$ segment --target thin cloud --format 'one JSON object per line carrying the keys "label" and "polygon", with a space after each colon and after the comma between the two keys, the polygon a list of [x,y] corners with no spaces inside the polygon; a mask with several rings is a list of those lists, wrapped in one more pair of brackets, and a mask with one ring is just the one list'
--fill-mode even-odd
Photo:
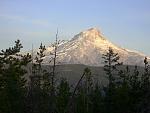
{"label": "thin cloud", "polygon": [[0,15],[0,18],[9,20],[18,21],[22,22],[26,20],[24,17],[11,15]]}
{"label": "thin cloud", "polygon": [[31,20],[32,24],[34,24],[42,26],[48,26],[49,23],[47,21],[41,20],[32,20],[32,22]]}
{"label": "thin cloud", "polygon": [[12,15],[0,15],[0,18],[3,19],[14,21],[25,23],[28,22],[26,23],[30,23],[34,25],[42,26],[47,27],[49,25],[48,21],[40,19],[30,19],[22,16]]}

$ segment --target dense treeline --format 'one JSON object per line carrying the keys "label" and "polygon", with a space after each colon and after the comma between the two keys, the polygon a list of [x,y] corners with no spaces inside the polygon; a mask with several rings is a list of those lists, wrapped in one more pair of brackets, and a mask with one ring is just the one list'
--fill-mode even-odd
{"label": "dense treeline", "polygon": [[101,85],[97,82],[92,80],[92,74],[90,69],[86,68],[78,81],[75,86],[71,86],[68,81],[64,78],[59,79],[59,82],[55,77],[57,73],[55,71],[56,66],[57,50],[57,41],[53,46],[55,50],[51,55],[55,56],[51,58],[51,62],[54,62],[54,64],[50,66],[49,70],[47,71],[42,68],[42,64],[44,55],[45,47],[41,44],[38,52],[35,58],[35,62],[33,62],[32,57],[29,53],[25,55],[20,54],[20,49],[23,47],[19,40],[17,40],[14,47],[9,48],[0,52],[0,113],[150,113],[150,78],[149,67],[148,63],[147,58],[143,59],[143,62],[145,65],[143,74],[140,74],[139,70],[136,65],[133,73],[127,65],[125,69],[119,69],[119,66],[124,64],[119,62],[120,56],[116,53],[111,48],[103,55],[104,63],[104,70],[106,73],[108,81],[108,85]]}

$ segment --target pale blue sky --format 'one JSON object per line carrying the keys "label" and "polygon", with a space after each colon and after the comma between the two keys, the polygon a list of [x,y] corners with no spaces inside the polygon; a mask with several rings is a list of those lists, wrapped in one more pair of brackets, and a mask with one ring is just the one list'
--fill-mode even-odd
{"label": "pale blue sky", "polygon": [[35,47],[39,47],[40,41],[47,45],[54,40],[55,36],[56,29],[59,28],[59,33],[60,39],[70,39],[76,34],[81,31],[92,27],[96,27],[100,29],[109,40],[116,44],[126,48],[140,51],[150,56],[150,0],[0,0],[0,49],[6,48],[13,44],[14,40],[19,39],[23,42],[24,50],[30,50],[33,42]]}

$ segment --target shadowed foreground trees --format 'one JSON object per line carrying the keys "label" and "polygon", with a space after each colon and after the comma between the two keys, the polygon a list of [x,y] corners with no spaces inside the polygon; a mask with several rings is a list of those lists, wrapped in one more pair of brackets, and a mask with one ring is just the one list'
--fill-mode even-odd
{"label": "shadowed foreground trees", "polygon": [[[15,41],[15,46],[0,52],[0,113],[150,113],[150,77],[149,66],[147,58],[143,59],[143,63],[145,64],[144,71],[142,74],[139,70],[140,67],[136,66],[133,71],[127,65],[125,69],[120,68],[116,68],[123,64],[119,62],[119,55],[112,50],[110,47],[107,53],[103,55],[104,63],[104,70],[107,76],[108,81],[108,85],[103,86],[94,81],[93,76],[90,69],[86,68],[80,78],[76,85],[69,84],[66,78],[58,78],[56,83],[54,85],[52,78],[54,74],[53,70],[45,70],[42,65],[44,55],[44,51],[46,50],[45,46],[41,45],[37,54],[35,58],[35,62],[31,63],[32,59],[30,54],[22,55],[20,54],[20,50],[22,46],[19,40]],[[32,68],[32,70],[30,73],[28,68]]]}
{"label": "shadowed foreground trees", "polygon": [[24,74],[26,73],[25,66],[31,61],[31,57],[29,54],[25,55],[23,55],[19,54],[20,50],[23,47],[18,39],[16,42],[15,40],[15,46],[5,50],[2,50],[0,53],[0,59],[1,65],[0,70],[0,112],[3,113],[19,113],[23,112],[25,103],[24,104],[25,96],[27,91],[26,80]]}

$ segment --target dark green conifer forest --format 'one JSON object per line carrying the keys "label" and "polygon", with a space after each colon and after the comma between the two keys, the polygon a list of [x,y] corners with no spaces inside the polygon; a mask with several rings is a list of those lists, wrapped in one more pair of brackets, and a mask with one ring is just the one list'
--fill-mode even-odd
{"label": "dark green conifer forest", "polygon": [[120,57],[112,48],[109,48],[107,52],[103,55],[102,59],[104,60],[104,69],[108,83],[107,85],[100,84],[92,79],[94,75],[89,68],[85,68],[78,81],[75,85],[70,84],[66,78],[61,78],[57,79],[56,76],[57,75],[56,70],[57,44],[58,44],[57,40],[53,46],[55,51],[51,54],[54,56],[51,60],[52,64],[47,71],[45,70],[42,65],[44,54],[46,47],[41,43],[39,50],[36,55],[33,62],[32,54],[29,53],[25,54],[20,53],[23,47],[20,40],[16,40],[14,46],[9,48],[5,50],[1,50],[0,55],[0,113],[150,113],[150,75],[149,66],[146,56],[143,60],[144,68],[144,72],[140,73],[139,68],[141,67],[135,66],[133,73],[128,66],[124,66],[127,67],[123,69],[119,68],[124,63],[119,61]]}

